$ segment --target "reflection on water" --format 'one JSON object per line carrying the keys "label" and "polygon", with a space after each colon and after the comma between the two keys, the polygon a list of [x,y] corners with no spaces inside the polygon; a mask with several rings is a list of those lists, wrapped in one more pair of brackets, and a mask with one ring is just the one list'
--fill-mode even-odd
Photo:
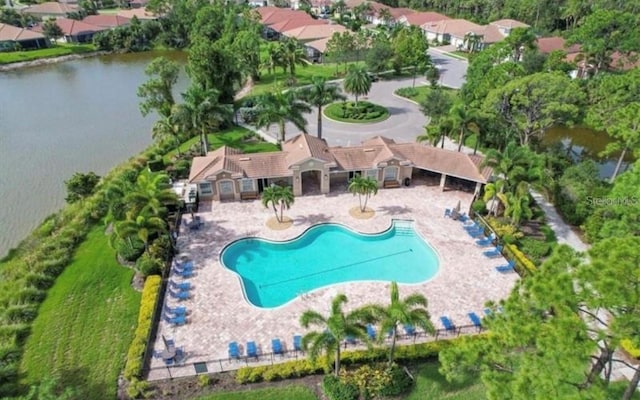
{"label": "reflection on water", "polygon": [[[551,145],[559,142],[562,143],[568,154],[576,161],[587,159],[593,160],[599,165],[600,175],[603,178],[608,178],[613,174],[620,152],[616,152],[606,157],[601,157],[600,155],[612,140],[605,132],[598,132],[588,128],[582,127],[569,128],[563,127],[555,127],[547,130],[543,140],[543,145]],[[622,166],[622,171],[626,168],[629,163],[633,161],[630,153],[628,153]]]}
{"label": "reflection on water", "polygon": [[[94,171],[102,176],[116,165],[142,150],[151,142],[150,129],[155,117],[142,118],[138,108],[137,87],[146,80],[143,69],[155,57],[161,55],[184,61],[184,54],[172,52],[151,52],[147,53],[96,57],[0,73],[0,257],[21,240],[49,214],[60,208],[64,203],[64,181],[77,171],[83,172]],[[179,84],[181,91],[187,86],[184,77]]]}

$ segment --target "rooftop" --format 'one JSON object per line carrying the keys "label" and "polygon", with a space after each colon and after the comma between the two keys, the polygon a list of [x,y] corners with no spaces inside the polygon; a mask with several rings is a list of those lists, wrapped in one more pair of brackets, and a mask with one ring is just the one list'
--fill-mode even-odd
{"label": "rooftop", "polygon": [[24,40],[41,39],[45,37],[40,33],[6,24],[0,22],[0,42],[5,41],[19,41]]}

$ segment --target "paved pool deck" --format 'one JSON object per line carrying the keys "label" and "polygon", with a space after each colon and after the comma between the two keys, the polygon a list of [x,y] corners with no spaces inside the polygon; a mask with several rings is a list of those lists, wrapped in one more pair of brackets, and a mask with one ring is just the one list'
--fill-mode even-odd
{"label": "paved pool deck", "polygon": [[[313,309],[326,315],[332,298],[339,293],[345,293],[349,299],[346,310],[372,303],[387,304],[389,295],[389,282],[346,283],[315,290],[275,309],[263,309],[253,306],[245,300],[238,276],[220,265],[219,254],[226,244],[243,237],[254,236],[275,240],[286,240],[297,236],[312,225],[324,222],[341,223],[361,232],[372,233],[383,231],[389,227],[393,219],[410,219],[415,221],[415,228],[433,247],[439,255],[440,269],[434,278],[424,283],[412,285],[400,285],[401,297],[415,291],[424,294],[429,302],[428,308],[435,328],[443,328],[439,316],[447,315],[455,325],[470,325],[467,313],[473,311],[480,315],[487,301],[505,299],[518,279],[517,273],[497,273],[493,267],[507,263],[503,258],[488,259],[464,230],[461,223],[443,216],[445,208],[453,208],[459,201],[463,210],[469,209],[473,194],[460,191],[443,191],[438,187],[414,182],[414,186],[380,190],[369,202],[368,206],[375,210],[375,217],[366,220],[353,218],[348,211],[358,205],[358,198],[348,193],[332,193],[328,195],[308,195],[296,198],[290,210],[284,213],[295,221],[290,228],[280,231],[271,230],[265,224],[273,215],[273,211],[264,207],[259,200],[224,203],[215,202],[202,204],[198,213],[204,222],[204,227],[197,231],[183,231],[178,240],[180,255],[194,260],[196,274],[189,280],[193,287],[190,299],[180,302],[168,296],[166,301],[170,306],[183,305],[189,310],[187,325],[174,327],[161,320],[153,350],[160,351],[164,348],[162,337],[173,339],[186,353],[185,365],[168,369],[161,359],[152,359],[148,380],[195,375],[194,363],[205,363],[209,372],[236,369],[245,365],[245,361],[228,361],[227,346],[230,341],[239,342],[242,352],[247,341],[255,341],[261,353],[271,353],[271,338],[280,338],[285,348],[291,350],[293,334],[305,334],[298,321],[303,311]],[[263,357],[261,363],[271,363],[272,357]],[[172,276],[177,282],[182,279]]]}

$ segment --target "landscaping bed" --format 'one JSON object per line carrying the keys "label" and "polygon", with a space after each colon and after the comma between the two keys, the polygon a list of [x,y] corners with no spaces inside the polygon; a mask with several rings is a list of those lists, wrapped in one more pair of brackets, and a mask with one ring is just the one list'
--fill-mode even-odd
{"label": "landscaping bed", "polygon": [[390,117],[387,109],[379,105],[365,101],[354,102],[348,101],[346,102],[340,102],[331,104],[324,109],[324,113],[327,118],[341,122],[356,123],[373,123],[385,120]]}

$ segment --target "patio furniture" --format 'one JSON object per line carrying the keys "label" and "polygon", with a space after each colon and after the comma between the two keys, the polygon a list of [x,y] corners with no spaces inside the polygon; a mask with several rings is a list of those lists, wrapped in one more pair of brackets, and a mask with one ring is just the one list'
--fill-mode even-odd
{"label": "patio furniture", "polygon": [[406,335],[410,336],[414,336],[416,335],[416,331],[414,326],[409,324],[405,324],[403,327]]}
{"label": "patio furniture", "polygon": [[496,238],[496,235],[493,233],[492,232],[489,236],[478,240],[476,240],[475,244],[481,247],[483,247],[490,246]]}
{"label": "patio furniture", "polygon": [[272,347],[272,351],[274,354],[283,355],[284,353],[280,339],[276,338],[275,338],[271,340]]}
{"label": "patio furniture", "polygon": [[189,278],[193,277],[193,270],[189,269],[190,270],[175,270],[174,268],[174,273],[179,276],[183,278]]}
{"label": "patio furniture", "polygon": [[191,285],[190,282],[182,282],[178,283],[172,280],[169,280],[169,284],[172,288],[177,289],[184,291],[187,291],[191,289]]}
{"label": "patio furniture", "polygon": [[451,218],[452,216],[452,210],[448,208],[446,208],[444,213],[444,217],[446,217]]}
{"label": "patio furniture", "polygon": [[298,351],[302,352],[302,337],[299,335],[294,335],[293,338],[293,347],[296,352]]}
{"label": "patio furniture", "polygon": [[476,230],[467,230],[467,233],[473,238],[479,238],[484,236],[484,229],[482,228],[480,228]]}
{"label": "patio furniture", "polygon": [[475,222],[471,223],[473,224],[463,226],[463,228],[467,231],[476,231],[480,229],[483,229],[480,225]]}
{"label": "patio furniture", "polygon": [[169,287],[168,291],[169,295],[174,298],[182,301],[187,299],[190,297],[190,293],[187,291],[180,291],[176,292],[172,290]]}
{"label": "patio furniture", "polygon": [[179,315],[172,317],[165,314],[163,316],[163,320],[168,323],[179,326],[186,324],[186,317],[183,315]]}
{"label": "patio furniture", "polygon": [[247,344],[246,351],[248,359],[249,358],[254,358],[258,361],[258,352],[257,347],[254,341],[248,341]]}
{"label": "patio furniture", "polygon": [[373,341],[376,337],[376,331],[372,324],[367,324],[366,328],[369,339]]}
{"label": "patio furniture", "polygon": [[239,348],[237,342],[230,342],[228,345],[228,351],[229,359],[239,359],[240,357],[240,353]]}
{"label": "patio furniture", "polygon": [[498,272],[503,273],[516,271],[514,269],[515,265],[515,261],[511,260],[505,265],[503,265],[495,267],[495,270]]}
{"label": "patio furniture", "polygon": [[474,312],[470,312],[467,314],[473,325],[479,330],[482,328],[481,321],[480,317]]}
{"label": "patio furniture", "polygon": [[488,251],[484,251],[483,254],[485,257],[492,258],[500,257],[501,256],[502,246],[497,246],[493,249]]}
{"label": "patio furniture", "polygon": [[447,316],[441,316],[440,319],[446,331],[455,331],[455,326]]}
{"label": "patio furniture", "polygon": [[173,315],[176,316],[185,316],[187,312],[186,307],[182,306],[180,306],[173,308],[167,305],[165,305],[165,313],[175,314]]}

